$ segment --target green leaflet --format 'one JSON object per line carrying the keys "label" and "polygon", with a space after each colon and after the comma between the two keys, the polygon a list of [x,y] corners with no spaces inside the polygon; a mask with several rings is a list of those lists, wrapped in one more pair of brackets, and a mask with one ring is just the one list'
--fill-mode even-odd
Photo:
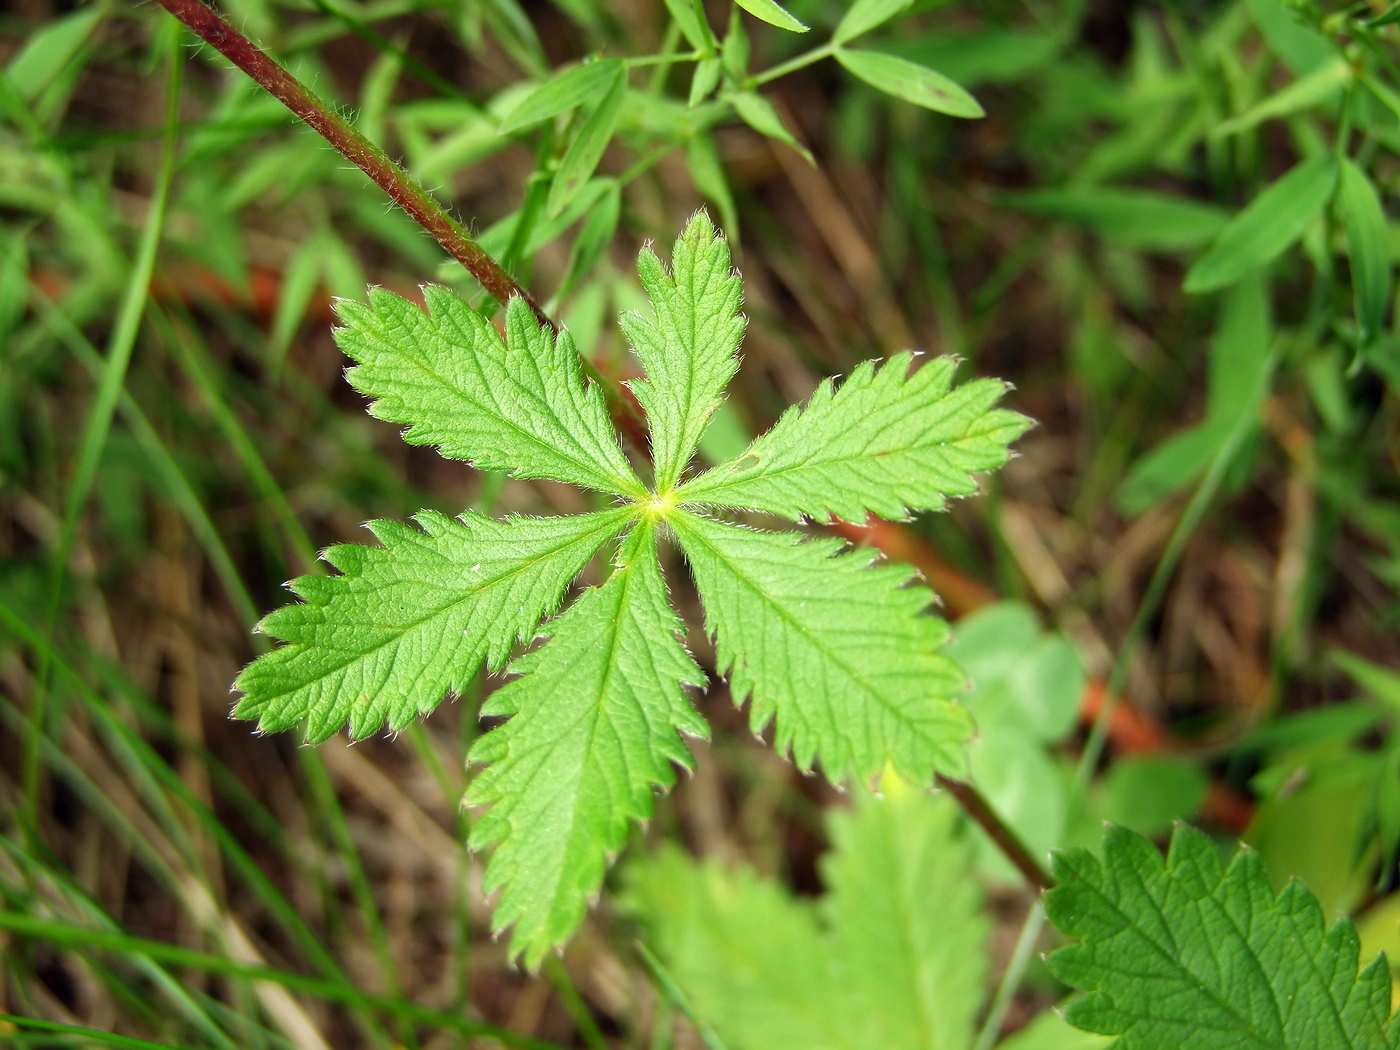
{"label": "green leaflet", "polygon": [[683,626],[669,606],[656,555],[654,525],[644,521],[628,536],[616,570],[603,587],[590,590],[563,615],[545,627],[552,640],[512,665],[522,675],[492,695],[482,714],[513,716],[503,726],[484,735],[470,752],[472,763],[489,763],[472,784],[466,804],[492,806],[472,829],[472,848],[499,844],[485,874],[486,891],[502,890],[492,923],[497,932],[514,922],[511,950],[536,967],[547,950],[566,939],[581,921],[586,899],[599,890],[608,859],[624,846],[630,821],[651,816],[653,787],[673,784],[676,765],[690,766],[690,756],[678,733],[707,738],[707,725],[683,695],[683,686],[704,684],[704,675],[675,638]]}
{"label": "green leaflet", "polygon": [[728,872],[713,864],[698,865],[672,850],[638,865],[629,901],[654,933],[654,942],[702,1020],[712,1024],[731,1050],[967,1050],[985,990],[987,924],[977,881],[967,878],[967,841],[955,833],[956,810],[949,800],[894,783],[887,799],[858,792],[854,809],[833,811],[828,823],[833,847],[820,866],[828,891],[816,908],[746,870]]}
{"label": "green leaflet", "polygon": [[403,436],[409,444],[436,445],[444,456],[466,460],[481,468],[507,471],[520,478],[550,478],[618,494],[640,496],[645,492],[622,452],[609,420],[600,390],[581,378],[576,351],[567,332],[555,337],[540,327],[524,300],[513,299],[508,309],[505,341],[484,318],[448,289],[429,285],[423,289],[429,312],[384,289],[371,289],[369,306],[342,300],[336,307],[343,326],[335,332],[340,348],[358,363],[346,375],[357,390],[376,399],[369,410],[375,417],[410,426]]}
{"label": "green leaflet", "polygon": [[898,56],[878,51],[837,48],[835,58],[846,70],[876,89],[924,108],[962,118],[981,118],[986,112],[972,95],[950,78],[932,69]]}
{"label": "green leaflet", "polygon": [[675,247],[670,275],[653,252],[644,248],[638,259],[639,274],[654,306],[652,319],[633,313],[622,316],[622,327],[646,370],[646,377],[630,384],[649,421],[658,490],[664,492],[673,487],[694,452],[708,419],[722,399],[724,390],[738,366],[737,351],[745,324],[739,309],[742,293],[740,278],[731,268],[729,248],[703,211],[693,216]]}
{"label": "green leaflet", "polygon": [[971,732],[970,718],[951,698],[966,686],[961,671],[937,650],[948,639],[947,623],[924,613],[933,597],[926,588],[905,586],[912,574],[907,567],[876,564],[873,551],[854,551],[837,556],[840,540],[802,540],[799,535],[759,533],[681,511],[669,519],[691,566],[704,604],[707,630],[717,638],[718,666],[728,671],[735,703],[751,698],[750,724],[758,732],[776,718],[775,748],[790,752],[803,770],[819,761],[831,781],[875,775],[888,763],[915,782],[927,782],[934,771],[959,772],[965,764],[961,745]]}
{"label": "green leaflet", "polygon": [[966,496],[978,490],[972,473],[1002,467],[1009,454],[1006,446],[1032,425],[1023,415],[994,408],[1008,387],[997,380],[977,380],[952,390],[956,358],[937,358],[910,375],[911,354],[905,352],[877,370],[873,362],[863,362],[838,390],[829,379],[821,384],[804,409],[790,408],[771,430],[754,441],[747,452],[684,485],[676,495],[680,501],[741,507],[799,518],[804,514],[823,519],[831,515],[862,522],[868,511],[892,518],[904,518],[909,511],[943,508],[947,496]]}
{"label": "green leaflet", "polygon": [[1214,842],[1189,826],[1178,826],[1165,861],[1148,839],[1113,825],[1105,835],[1103,863],[1081,848],[1056,855],[1054,869],[1059,886],[1046,896],[1048,915],[1063,933],[1080,941],[1051,955],[1050,968],[1061,980],[1091,993],[1072,1003],[1066,1017],[1081,1029],[1121,1037],[1110,1046],[1125,1050],[1380,1050],[1400,1045],[1400,1022],[1390,1022],[1390,974],[1382,956],[1358,975],[1359,941],[1350,921],[1343,919],[1329,929],[1313,894],[1295,880],[1275,897],[1255,853],[1244,849],[1226,867]]}
{"label": "green leaflet", "polygon": [[234,709],[235,718],[257,718],[262,731],[286,729],[308,718],[307,740],[319,744],[348,722],[352,737],[365,737],[386,723],[394,731],[436,706],[447,693],[462,690],[484,660],[494,670],[502,666],[516,640],[531,637],[540,618],[554,610],[569,582],[625,521],[623,510],[561,518],[509,518],[501,522],[470,513],[455,520],[426,510],[415,517],[422,530],[383,520],[369,526],[384,546],[339,545],[322,555],[342,576],[303,576],[290,586],[305,603],[285,607],[265,617],[258,629],[287,643],[253,662],[238,678],[234,686],[245,693]]}

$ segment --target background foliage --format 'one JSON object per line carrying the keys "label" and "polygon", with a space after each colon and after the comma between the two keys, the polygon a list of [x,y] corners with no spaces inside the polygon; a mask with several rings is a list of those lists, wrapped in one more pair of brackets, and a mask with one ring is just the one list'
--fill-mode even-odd
{"label": "background foliage", "polygon": [[[728,231],[745,280],[748,335],[731,398],[701,440],[708,462],[727,460],[826,377],[907,348],[964,356],[967,372],[1014,381],[1008,405],[1040,421],[983,497],[913,521],[840,524],[838,533],[917,566],[946,601],[980,733],[969,762],[986,795],[1035,848],[1099,845],[1104,818],[1164,842],[1175,818],[1253,845],[1275,888],[1300,875],[1331,918],[1356,915],[1363,961],[1397,940],[1400,830],[1397,417],[1400,352],[1392,304],[1400,113],[1396,26],[1384,4],[1037,2],[883,4],[894,19],[819,55],[849,8],[827,0],[787,4],[803,35],[712,3],[704,23],[685,3],[485,0],[236,0],[223,10],[438,192],[611,376],[632,374],[613,316],[644,303],[632,263],[643,241],[668,241],[702,202]],[[1005,1045],[1080,1045],[1043,1007],[1066,991],[1037,955],[1061,943],[998,854],[950,816],[899,809],[875,819],[758,746],[721,690],[699,699],[716,739],[634,842],[625,895],[606,895],[566,954],[535,977],[506,967],[457,805],[486,680],[394,738],[307,748],[227,720],[233,676],[266,643],[249,629],[324,544],[365,541],[360,522],[415,511],[556,514],[596,509],[571,488],[475,472],[399,442],[393,427],[366,417],[329,336],[329,295],[360,297],[368,281],[407,295],[428,279],[480,298],[465,272],[313,134],[149,5],[23,1],[0,20],[0,892],[0,1008],[69,1029],[0,1031],[15,1043],[224,1046],[466,1045],[471,1039],[601,1046],[757,1045],[802,1031],[794,1019],[703,992],[704,953],[674,947],[729,927],[683,925],[717,900],[764,903],[777,972],[848,936],[853,848],[896,870],[921,842],[953,837],[979,871],[959,943],[986,1004],[928,1045],[985,1046],[1041,1017]],[[880,990],[847,981],[849,1026],[824,1039],[866,1041]],[[679,592],[694,654],[713,669],[693,593]],[[907,854],[879,850],[880,821],[913,821]],[[948,80],[913,75],[868,53],[903,58]],[[1110,677],[1126,699],[1104,705]]]}

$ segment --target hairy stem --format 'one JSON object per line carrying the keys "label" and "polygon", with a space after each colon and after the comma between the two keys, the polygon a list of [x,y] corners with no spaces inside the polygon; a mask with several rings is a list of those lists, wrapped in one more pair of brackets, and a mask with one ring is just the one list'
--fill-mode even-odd
{"label": "hairy stem", "polygon": [[[312,92],[201,0],[154,0],[286,106],[383,189],[398,205],[441,245],[446,252],[464,266],[493,298],[504,305],[511,297],[520,297],[530,306],[541,325],[555,331],[559,328],[522,286],[457,223],[436,199],[380,148],[353,127],[324,100]],[[604,377],[582,354],[579,358],[588,377],[600,385],[614,421],[641,453],[647,450],[646,427],[639,409],[620,386]]]}
{"label": "hairy stem", "polygon": [[977,789],[969,782],[936,774],[937,785],[950,793],[966,814],[980,826],[1006,858],[1018,871],[1035,892],[1054,888],[1055,881],[1011,828],[1007,826]]}

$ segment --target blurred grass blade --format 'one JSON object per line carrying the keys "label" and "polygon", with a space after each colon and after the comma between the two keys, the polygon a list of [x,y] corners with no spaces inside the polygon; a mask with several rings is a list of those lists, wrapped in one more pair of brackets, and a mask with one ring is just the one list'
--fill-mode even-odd
{"label": "blurred grass blade", "polygon": [[557,296],[561,299],[591,272],[593,268],[604,255],[616,232],[621,214],[621,189],[614,183],[607,187],[594,206],[588,210],[572,249],[568,269]]}
{"label": "blurred grass blade", "polygon": [[1266,120],[1287,116],[1330,102],[1339,96],[1343,88],[1353,77],[1353,67],[1345,59],[1338,57],[1258,103],[1245,112],[1219,125],[1211,134],[1219,136],[1233,135],[1256,126]]}
{"label": "blurred grass blade", "polygon": [[738,5],[759,19],[779,28],[793,32],[806,32],[810,28],[773,0],[734,0]]}
{"label": "blurred grass blade", "polygon": [[1167,251],[1198,247],[1207,243],[1219,234],[1229,220],[1229,213],[1215,205],[1146,190],[1097,186],[1034,190],[1004,195],[998,199],[1006,206],[1079,224],[1105,239],[1128,247]]}
{"label": "blurred grass blade", "polygon": [[692,48],[703,52],[707,57],[713,54],[715,41],[709,26],[703,19],[703,9],[697,10],[697,6],[692,4],[691,0],[665,0],[666,6],[671,16]]}
{"label": "blurred grass blade", "polygon": [[86,9],[48,22],[30,36],[22,49],[5,68],[12,84],[26,102],[33,104],[44,91],[73,61],[106,11],[106,4],[96,3]]}
{"label": "blurred grass blade", "polygon": [[723,164],[713,137],[707,133],[699,132],[687,142],[686,153],[689,171],[696,190],[715,205],[719,212],[721,225],[726,230],[729,240],[736,245],[740,242],[738,214],[734,198],[724,171]]}
{"label": "blurred grass blade", "polygon": [[731,100],[740,118],[752,128],[767,137],[785,143],[801,154],[809,163],[816,164],[809,150],[801,144],[786,126],[777,112],[764,96],[754,91],[742,91],[734,94]]}
{"label": "blurred grass blade", "polygon": [[499,130],[500,134],[508,134],[569,111],[579,106],[605,97],[619,76],[624,73],[623,63],[615,58],[583,63],[548,80],[526,98],[502,120]]}
{"label": "blurred grass blade", "polygon": [[927,109],[962,118],[981,118],[986,112],[972,95],[951,79],[929,68],[891,54],[868,50],[850,50],[836,49],[835,57],[845,69],[863,81],[881,91]]}
{"label": "blurred grass blade", "polygon": [[850,7],[837,26],[833,38],[834,44],[841,45],[874,29],[911,6],[912,0],[857,0]]}
{"label": "blurred grass blade", "polygon": [[1386,217],[1375,187],[1365,173],[1350,160],[1342,159],[1337,196],[1338,212],[1346,231],[1356,316],[1362,350],[1367,348],[1383,333],[1393,285],[1390,240]]}
{"label": "blurred grass blade", "polygon": [[592,175],[611,139],[620,114],[622,102],[627,90],[626,70],[619,63],[613,71],[605,94],[583,122],[561,161],[552,183],[546,203],[546,214],[551,219],[558,216]]}
{"label": "blurred grass blade", "polygon": [[1189,293],[1202,293],[1216,290],[1236,282],[1247,273],[1269,263],[1300,237],[1327,204],[1337,181],[1337,161],[1330,153],[1301,163],[1262,192],[1235,217],[1206,252],[1187,272],[1183,289]]}
{"label": "blurred grass blade", "polygon": [[105,1046],[125,1048],[129,1050],[181,1050],[168,1044],[151,1042],[143,1039],[105,1032],[96,1029],[4,1013],[0,1013],[0,1039],[5,1036],[5,1026],[12,1026],[16,1030],[30,1030],[54,1033],[87,1043],[95,1043]]}

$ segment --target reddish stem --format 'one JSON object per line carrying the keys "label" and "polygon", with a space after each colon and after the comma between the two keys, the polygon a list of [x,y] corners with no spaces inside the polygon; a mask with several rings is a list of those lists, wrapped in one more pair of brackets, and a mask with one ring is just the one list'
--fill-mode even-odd
{"label": "reddish stem", "polygon": [[[503,305],[512,297],[520,297],[529,305],[542,326],[557,332],[557,325],[499,263],[482,249],[436,200],[383,151],[201,0],[154,0],[275,97],[382,188],[399,205],[453,257],[467,269],[490,295]],[[648,446],[645,423],[636,407],[588,361],[579,358],[587,375],[601,387],[615,422],[637,449],[645,453]]]}

